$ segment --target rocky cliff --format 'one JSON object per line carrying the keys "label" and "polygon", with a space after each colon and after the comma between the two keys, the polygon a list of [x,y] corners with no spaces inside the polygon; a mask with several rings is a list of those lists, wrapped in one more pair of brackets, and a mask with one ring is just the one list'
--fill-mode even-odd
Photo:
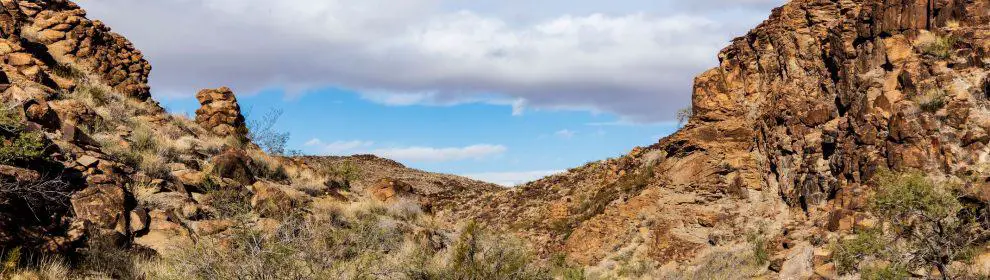
{"label": "rocky cliff", "polygon": [[[870,180],[879,169],[919,170],[946,180],[963,180],[969,196],[986,206],[988,145],[990,77],[990,2],[981,0],[795,0],[773,11],[769,19],[719,52],[720,65],[695,78],[691,120],[683,129],[651,146],[634,150],[626,156],[593,163],[513,189],[448,204],[450,220],[478,219],[523,235],[549,255],[559,252],[580,263],[613,271],[645,266],[658,267],[674,263],[689,265],[745,242],[749,232],[766,233],[780,259],[812,248],[825,249],[821,241],[849,233],[853,228],[875,222],[864,208],[872,188]],[[824,258],[816,257],[814,265],[822,265]]]}

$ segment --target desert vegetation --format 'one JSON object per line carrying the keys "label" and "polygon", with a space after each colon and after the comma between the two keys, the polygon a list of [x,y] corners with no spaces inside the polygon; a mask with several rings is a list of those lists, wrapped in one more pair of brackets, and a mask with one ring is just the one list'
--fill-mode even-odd
{"label": "desert vegetation", "polygon": [[990,237],[985,226],[986,206],[965,205],[957,187],[953,184],[944,182],[938,183],[920,173],[893,173],[885,170],[875,178],[878,188],[870,206],[872,212],[880,218],[882,225],[872,229],[859,230],[856,235],[842,239],[833,244],[833,260],[838,272],[843,273],[859,272],[864,279],[905,279],[911,272],[936,270],[942,279],[953,279],[959,277],[976,277],[962,264],[971,260],[974,251]]}

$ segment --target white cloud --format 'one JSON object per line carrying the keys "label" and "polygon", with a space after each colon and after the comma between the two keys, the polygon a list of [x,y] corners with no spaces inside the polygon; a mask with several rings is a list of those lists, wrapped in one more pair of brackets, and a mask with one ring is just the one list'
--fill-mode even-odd
{"label": "white cloud", "polygon": [[462,174],[461,176],[492,183],[508,187],[514,186],[539,179],[548,176],[565,172],[562,170],[555,170],[551,171],[537,171],[515,172],[492,172],[484,173]]}
{"label": "white cloud", "polygon": [[504,154],[508,149],[504,146],[500,145],[479,144],[463,147],[452,147],[444,148],[422,147],[389,148],[372,150],[370,153],[375,155],[400,161],[425,162],[447,162],[469,160],[480,160],[495,157]]}
{"label": "white cloud", "polygon": [[331,155],[347,155],[359,153],[361,149],[365,149],[374,145],[374,142],[368,141],[361,141],[357,140],[351,141],[337,141],[329,143],[328,144],[317,138],[315,138],[308,141],[304,144],[307,147],[314,147],[320,154]]}
{"label": "white cloud", "polygon": [[566,139],[570,139],[574,137],[576,133],[573,131],[567,129],[563,129],[556,132],[554,134],[558,137]]}
{"label": "white cloud", "polygon": [[[748,17],[737,22],[723,23],[719,16],[701,13],[687,7],[658,14],[630,10],[624,13],[583,13],[579,15],[547,11],[534,20],[515,21],[511,15],[490,14],[482,10],[457,9],[465,1],[443,0],[280,0],[171,0],[153,1],[109,0],[82,2],[90,12],[130,38],[155,65],[152,83],[155,94],[190,96],[200,88],[228,85],[243,93],[276,87],[299,91],[325,87],[339,87],[365,92],[390,92],[392,96],[368,99],[394,105],[427,104],[454,104],[471,100],[512,106],[514,114],[522,114],[522,108],[559,108],[612,112],[634,121],[672,120],[677,109],[688,104],[693,75],[716,64],[717,51],[756,22]],[[775,0],[706,1],[731,6],[767,5]],[[607,8],[615,5],[588,1],[583,6]],[[518,2],[519,10],[526,10],[527,2]],[[663,1],[675,8],[680,1]],[[761,11],[758,19],[769,13]]]}

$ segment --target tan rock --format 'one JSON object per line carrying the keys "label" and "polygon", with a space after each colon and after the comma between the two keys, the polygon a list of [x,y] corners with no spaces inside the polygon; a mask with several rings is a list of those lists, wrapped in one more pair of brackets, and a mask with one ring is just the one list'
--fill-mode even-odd
{"label": "tan rock", "polygon": [[815,267],[814,271],[816,275],[825,279],[838,279],[838,274],[834,264],[830,263],[826,263],[828,264],[823,264]]}
{"label": "tan rock", "polygon": [[17,53],[12,53],[7,55],[7,63],[14,66],[24,66],[33,64],[33,57],[27,53],[19,52]]}
{"label": "tan rock", "polygon": [[198,221],[190,223],[190,227],[193,231],[195,233],[200,236],[205,236],[220,233],[234,226],[236,224],[230,220],[205,220],[203,221]]}
{"label": "tan rock", "polygon": [[150,214],[149,230],[147,234],[138,237],[134,239],[134,243],[154,250],[160,254],[164,254],[185,248],[193,245],[193,241],[188,230],[169,216],[165,211],[153,210]]}
{"label": "tan rock", "polygon": [[814,251],[813,247],[808,244],[801,244],[790,251],[782,265],[779,275],[781,280],[800,280],[807,279],[814,275],[813,260],[813,255]]}
{"label": "tan rock", "polygon": [[971,271],[978,274],[983,275],[990,275],[990,252],[984,253],[977,256],[973,259],[973,263],[971,265]]}
{"label": "tan rock", "polygon": [[397,180],[388,178],[383,178],[377,182],[374,186],[370,187],[367,191],[373,198],[381,202],[393,202],[402,197],[407,197],[411,195],[413,190],[410,184]]}
{"label": "tan rock", "polygon": [[148,228],[148,225],[150,221],[150,218],[146,210],[142,209],[137,209],[130,212],[130,231],[135,233],[143,231]]}
{"label": "tan rock", "polygon": [[83,166],[90,167],[95,166],[99,161],[99,159],[92,156],[86,155],[84,155],[76,159],[77,163],[78,163]]}

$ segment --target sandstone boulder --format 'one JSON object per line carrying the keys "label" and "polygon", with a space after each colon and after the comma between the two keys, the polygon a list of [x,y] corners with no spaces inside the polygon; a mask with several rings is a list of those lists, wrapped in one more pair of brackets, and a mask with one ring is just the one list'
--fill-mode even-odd
{"label": "sandstone boulder", "polygon": [[814,247],[809,244],[804,244],[792,249],[783,263],[779,274],[781,280],[798,280],[809,279],[815,272],[813,266]]}
{"label": "sandstone boulder", "polygon": [[160,254],[171,252],[193,245],[193,241],[189,230],[179,223],[178,219],[161,210],[154,210],[149,213],[150,221],[147,234],[135,238],[134,243],[154,250]]}
{"label": "sandstone boulder", "polygon": [[412,186],[402,181],[388,178],[383,178],[366,191],[376,200],[382,202],[393,202],[402,197],[412,196],[413,190]]}

